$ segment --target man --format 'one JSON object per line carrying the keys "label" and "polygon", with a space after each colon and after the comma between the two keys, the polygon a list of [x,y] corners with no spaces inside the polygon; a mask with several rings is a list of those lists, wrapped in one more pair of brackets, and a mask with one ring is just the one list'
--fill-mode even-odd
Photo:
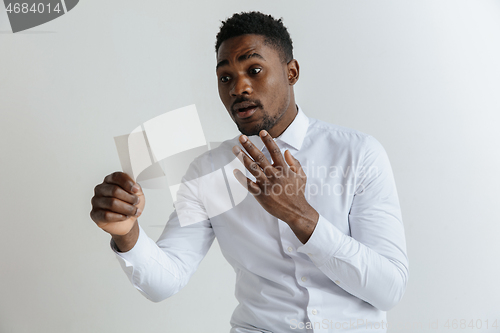
{"label": "man", "polygon": [[[408,261],[398,199],[389,161],[382,146],[372,137],[357,131],[329,124],[307,117],[295,103],[293,87],[299,77],[299,66],[292,53],[292,41],[281,21],[257,12],[236,14],[222,24],[216,43],[218,87],[220,98],[242,134],[194,160],[184,178],[194,180],[228,164],[237,155],[248,170],[247,175],[235,170],[234,177],[252,193],[233,208],[215,216],[207,211],[219,200],[216,189],[201,184],[178,191],[176,206],[157,244],[148,237],[136,222],[145,206],[145,198],[140,186],[124,173],[112,173],[96,188],[91,216],[99,227],[111,234],[113,249],[134,286],[150,300],[160,301],[176,293],[186,284],[216,237],[224,255],[237,273],[236,296],[239,302],[231,320],[232,332],[331,332],[341,329],[351,332],[386,332],[386,311],[397,304],[404,294],[408,277]],[[179,221],[180,214],[196,222],[181,228]]]}

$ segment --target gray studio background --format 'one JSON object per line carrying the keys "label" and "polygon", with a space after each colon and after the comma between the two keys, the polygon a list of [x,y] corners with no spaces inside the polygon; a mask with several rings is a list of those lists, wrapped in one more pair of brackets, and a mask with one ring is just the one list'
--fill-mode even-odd
{"label": "gray studio background", "polygon": [[[109,236],[96,227],[88,216],[94,186],[110,173],[121,168],[112,137],[129,133],[137,126],[164,112],[195,103],[208,141],[222,141],[238,133],[218,97],[215,74],[214,41],[221,20],[242,10],[260,10],[283,18],[294,40],[295,56],[302,69],[296,89],[297,101],[308,116],[360,130],[376,137],[385,147],[392,162],[402,207],[410,264],[410,279],[404,299],[387,315],[393,325],[423,325],[415,328],[393,328],[388,332],[500,332],[490,325],[500,318],[499,218],[500,68],[500,1],[427,0],[423,1],[232,1],[226,0],[189,2],[165,1],[82,0],[71,12],[51,22],[22,33],[11,34],[4,7],[0,5],[0,169],[1,173],[0,290],[0,332],[229,332],[229,319],[234,307],[234,273],[221,254],[216,242],[185,290],[161,303],[151,303],[132,287],[109,248]],[[173,206],[167,191],[146,190],[147,205],[140,222],[150,237],[157,239]],[[444,328],[447,319],[482,322],[483,328]],[[439,329],[428,327],[437,321]]]}

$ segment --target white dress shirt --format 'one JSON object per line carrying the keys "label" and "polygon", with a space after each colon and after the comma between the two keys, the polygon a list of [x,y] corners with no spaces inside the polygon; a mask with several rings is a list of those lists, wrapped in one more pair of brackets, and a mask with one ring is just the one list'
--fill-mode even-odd
{"label": "white dress shirt", "polygon": [[[266,212],[250,193],[232,208],[214,217],[206,212],[221,200],[213,189],[200,186],[177,194],[176,210],[172,213],[164,231],[156,243],[148,237],[141,227],[137,244],[129,252],[119,253],[111,242],[117,257],[132,283],[144,296],[153,301],[160,301],[178,292],[187,283],[217,236],[222,253],[238,274],[235,294],[239,304],[231,317],[232,332],[333,332],[339,330],[349,332],[387,332],[386,312],[399,302],[405,291],[409,274],[404,231],[396,188],[389,160],[381,144],[371,136],[352,129],[326,123],[306,116],[300,108],[296,118],[280,137],[274,139],[283,153],[288,149],[301,164],[307,176],[306,199],[320,215],[317,225],[306,245],[301,243],[287,224]],[[185,176],[192,179],[211,172],[228,164],[234,157],[231,148],[239,144],[237,136],[195,159]],[[180,227],[178,209],[200,222]],[[250,138],[269,158],[269,154],[258,136]],[[226,173],[226,179],[235,176]]]}

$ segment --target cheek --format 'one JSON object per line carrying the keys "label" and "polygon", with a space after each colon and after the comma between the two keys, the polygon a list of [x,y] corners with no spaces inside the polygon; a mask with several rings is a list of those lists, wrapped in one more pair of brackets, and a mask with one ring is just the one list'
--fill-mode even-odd
{"label": "cheek", "polygon": [[218,89],[219,96],[223,104],[226,105],[226,104],[228,100],[228,94],[225,86],[220,85],[219,84]]}
{"label": "cheek", "polygon": [[286,99],[289,93],[288,85],[288,81],[283,79],[281,76],[276,76],[270,79],[269,79],[265,88],[267,92],[274,92],[269,94],[268,98],[271,104],[278,104],[282,103],[283,99]]}
{"label": "cheek", "polygon": [[219,97],[221,100],[222,102],[223,98],[223,94],[220,86],[218,86],[218,91]]}

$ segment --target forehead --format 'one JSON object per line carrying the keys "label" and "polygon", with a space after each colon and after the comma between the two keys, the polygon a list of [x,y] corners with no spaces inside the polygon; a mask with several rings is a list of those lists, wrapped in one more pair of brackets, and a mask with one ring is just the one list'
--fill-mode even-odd
{"label": "forehead", "polygon": [[217,53],[217,63],[224,60],[233,61],[242,55],[253,53],[256,53],[262,56],[266,60],[279,59],[279,55],[276,50],[265,43],[265,37],[261,35],[247,34],[228,39],[221,44]]}

